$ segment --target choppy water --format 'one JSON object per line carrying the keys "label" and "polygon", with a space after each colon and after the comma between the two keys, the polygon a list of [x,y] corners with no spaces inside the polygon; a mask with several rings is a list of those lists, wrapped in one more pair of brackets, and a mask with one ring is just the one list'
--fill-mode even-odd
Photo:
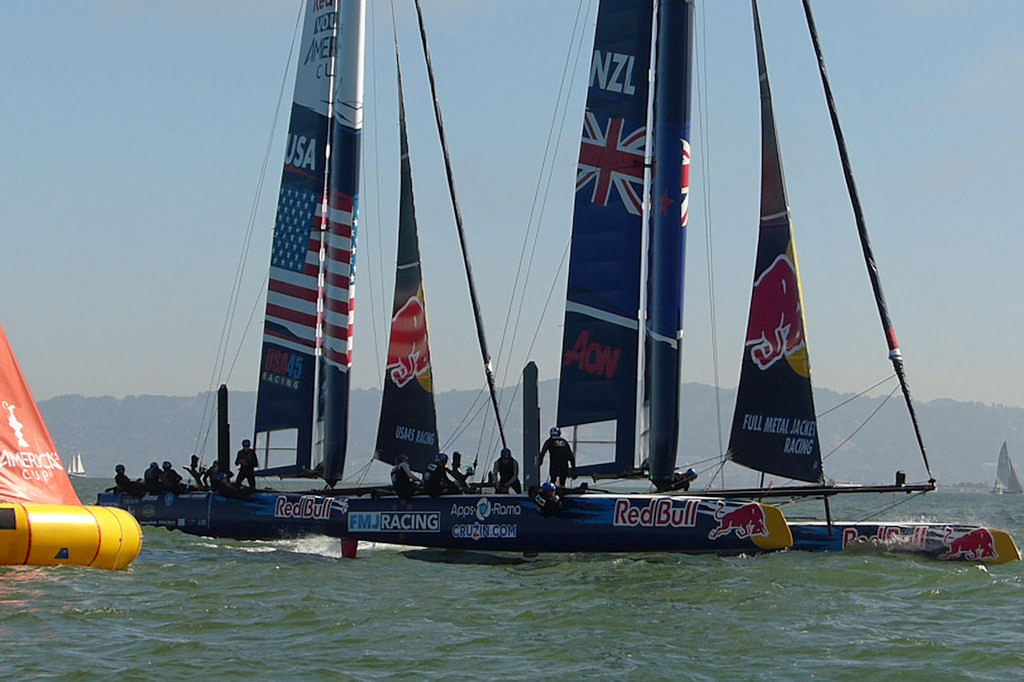
{"label": "choppy water", "polygon": [[[146,529],[143,551],[129,570],[117,573],[83,568],[0,568],[0,679],[117,680],[282,679],[387,679],[810,680],[1020,680],[1024,666],[1024,562],[992,567],[874,554],[811,554],[791,552],[750,558],[655,555],[639,557],[567,556],[524,562],[406,548],[362,548],[358,560],[341,560],[337,541],[322,538],[268,543],[201,539],[161,529]],[[988,522],[1024,541],[1024,497],[938,493],[888,515],[888,519],[926,517]],[[91,502],[105,481],[78,482],[82,499]]]}

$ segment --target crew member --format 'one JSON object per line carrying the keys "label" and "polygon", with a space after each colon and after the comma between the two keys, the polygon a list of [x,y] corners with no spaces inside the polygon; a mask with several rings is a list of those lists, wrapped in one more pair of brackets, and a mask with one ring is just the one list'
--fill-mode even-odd
{"label": "crew member", "polygon": [[162,465],[162,471],[160,474],[160,485],[161,489],[176,494],[187,491],[187,487],[182,483],[183,479],[181,475],[173,469],[171,462],[165,460]]}
{"label": "crew member", "polygon": [[420,478],[416,473],[412,471],[408,463],[409,459],[407,455],[401,454],[396,458],[394,466],[390,472],[392,487],[398,496],[406,499],[414,496],[420,487]]}
{"label": "crew member", "polygon": [[522,487],[519,478],[519,467],[518,463],[508,448],[503,448],[498,459],[494,464],[493,471],[496,493],[508,493],[510,488],[518,494],[522,494]]}
{"label": "crew member", "polygon": [[539,455],[538,466],[542,465],[545,453],[550,453],[549,478],[559,486],[564,487],[571,468],[571,476],[575,479],[575,459],[574,454],[567,440],[561,437],[560,428],[556,426],[550,429],[550,436],[543,445]]}
{"label": "crew member", "polygon": [[161,471],[159,465],[155,462],[151,462],[149,466],[145,471],[143,475],[143,481],[147,492],[151,493],[158,494],[162,491],[161,482]]}
{"label": "crew member", "polygon": [[247,481],[250,488],[256,488],[255,477],[255,470],[258,465],[258,460],[256,452],[251,447],[250,440],[244,439],[242,442],[242,448],[236,453],[235,464],[239,470],[235,481],[238,486],[242,486],[243,482]]}
{"label": "crew member", "polygon": [[444,453],[439,453],[434,461],[427,465],[423,479],[422,488],[432,497],[437,498],[444,494],[461,492],[459,487],[451,477],[447,468],[448,456]]}
{"label": "crew member", "polygon": [[129,479],[125,472],[125,466],[122,464],[117,464],[115,468],[115,492],[124,493],[133,496],[140,497],[146,493],[146,487],[142,481]]}
{"label": "crew member", "polygon": [[538,512],[541,516],[548,517],[556,515],[562,510],[562,499],[558,496],[555,484],[550,481],[546,481],[538,489],[535,485],[531,487],[531,496]]}

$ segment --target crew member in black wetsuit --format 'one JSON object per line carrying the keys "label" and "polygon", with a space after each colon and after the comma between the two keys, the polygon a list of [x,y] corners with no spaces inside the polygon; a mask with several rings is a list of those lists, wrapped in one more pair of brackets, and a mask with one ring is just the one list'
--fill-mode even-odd
{"label": "crew member in black wetsuit", "polygon": [[162,493],[161,480],[161,471],[159,465],[155,462],[151,462],[149,466],[145,471],[143,475],[143,481],[147,492],[157,494]]}
{"label": "crew member in black wetsuit", "polygon": [[502,448],[499,459],[494,463],[493,471],[495,482],[495,493],[508,493],[510,488],[521,495],[522,489],[519,477],[519,465],[508,448]]}
{"label": "crew member in black wetsuit", "polygon": [[402,498],[409,498],[415,495],[418,491],[420,487],[420,479],[418,475],[412,471],[408,463],[408,456],[401,454],[396,459],[395,464],[390,473],[392,485],[392,487],[397,495]]}
{"label": "crew member in black wetsuit", "polygon": [[550,429],[550,436],[543,445],[539,455],[538,466],[542,465],[545,453],[550,453],[549,478],[559,486],[565,487],[566,481],[570,474],[570,466],[572,478],[575,478],[575,459],[574,454],[567,440],[561,437],[560,428],[556,426]]}
{"label": "crew member in black wetsuit", "polygon": [[228,498],[243,499],[253,492],[249,489],[244,489],[232,483],[228,474],[220,472],[212,479],[212,488],[214,492]]}
{"label": "crew member in black wetsuit", "polygon": [[163,470],[160,475],[160,485],[162,490],[178,494],[187,490],[187,488],[183,483],[183,479],[181,475],[173,469],[171,462],[165,460],[162,466]]}
{"label": "crew member in black wetsuit", "polygon": [[115,492],[124,493],[133,496],[140,497],[146,493],[146,487],[141,481],[129,479],[125,473],[125,468],[123,464],[118,464],[115,468]]}
{"label": "crew member in black wetsuit", "polygon": [[258,465],[258,460],[256,452],[251,447],[250,440],[246,439],[242,441],[242,448],[236,453],[235,464],[239,469],[235,481],[238,486],[242,486],[244,481],[248,481],[248,485],[251,489],[256,487],[254,471]]}
{"label": "crew member in black wetsuit", "polygon": [[558,495],[556,487],[554,483],[547,481],[541,487],[531,486],[530,493],[537,511],[541,516],[548,517],[556,515],[562,510],[562,501]]}
{"label": "crew member in black wetsuit", "polygon": [[448,456],[444,453],[439,453],[434,461],[427,465],[424,475],[422,487],[430,496],[436,498],[445,494],[461,492],[459,487],[449,474],[447,467]]}

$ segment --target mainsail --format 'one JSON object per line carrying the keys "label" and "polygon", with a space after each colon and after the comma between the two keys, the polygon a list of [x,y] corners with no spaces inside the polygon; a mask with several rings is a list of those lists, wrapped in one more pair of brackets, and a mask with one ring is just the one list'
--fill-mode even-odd
{"label": "mainsail", "polygon": [[[692,5],[681,0],[659,3],[655,106],[651,116],[649,80],[653,13],[650,1],[617,0],[602,2],[597,21],[577,175],[558,401],[559,426],[615,421],[615,461],[578,467],[578,473],[616,474],[636,466],[638,379],[641,363],[640,328],[643,320],[647,373],[646,390],[651,407],[652,477],[662,480],[671,478],[677,442],[683,252],[688,178],[689,79],[692,45]],[[651,181],[646,167],[651,155],[656,198],[649,238],[645,239],[645,210],[649,204]],[[648,124],[653,128],[655,141],[652,153],[648,143]],[[642,311],[643,297],[650,304],[646,313]],[[644,248],[649,243],[646,269]]]}
{"label": "mainsail", "polygon": [[398,74],[401,171],[398,248],[391,329],[375,454],[378,459],[393,464],[399,454],[408,455],[411,468],[421,471],[437,457],[438,445],[426,312],[408,145],[401,74],[396,44],[396,63]]}
{"label": "mainsail", "polygon": [[995,491],[1004,493],[1017,494],[1024,493],[1023,489],[1008,454],[1006,443],[1003,442],[999,453],[997,465],[995,485]]}
{"label": "mainsail", "polygon": [[[256,413],[255,434],[267,467],[270,453],[279,449],[294,450],[294,462],[261,471],[265,475],[303,475],[313,470],[314,423],[322,424],[324,432],[322,476],[331,483],[341,477],[345,461],[355,231],[362,117],[362,86],[365,7],[363,0],[339,4],[308,0],[305,16],[273,242]],[[271,435],[281,432],[283,436],[271,443]]]}
{"label": "mainsail", "polygon": [[754,281],[737,397],[727,457],[735,462],[759,471],[808,482],[823,483],[820,451],[811,385],[804,314],[795,244],[783,175],[757,8],[755,2],[753,8],[760,90],[762,131],[762,164],[760,221]]}

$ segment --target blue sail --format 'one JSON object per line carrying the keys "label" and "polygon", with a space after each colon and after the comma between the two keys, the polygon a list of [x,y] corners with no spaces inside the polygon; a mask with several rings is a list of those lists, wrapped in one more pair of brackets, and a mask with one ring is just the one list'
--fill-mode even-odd
{"label": "blue sail", "polygon": [[678,443],[682,357],[683,301],[685,253],[685,229],[688,216],[689,170],[689,141],[694,10],[693,3],[682,0],[663,0],[659,5],[654,104],[650,234],[648,250],[648,291],[646,332],[645,397],[650,407],[649,430],[649,475],[658,488],[671,486]]}
{"label": "blue sail", "polygon": [[633,466],[635,434],[643,204],[652,9],[649,0],[614,0],[602,2],[597,23],[578,167],[562,351],[557,420],[561,426],[616,420],[616,452],[614,462],[579,468],[580,473],[618,473]]}
{"label": "blue sail", "polygon": [[322,477],[332,485],[343,476],[347,447],[349,384],[356,256],[359,176],[363,111],[363,77],[365,34],[365,4],[363,0],[342,3],[337,34],[337,52],[332,117],[327,231],[324,272],[322,403],[321,418],[324,432]]}
{"label": "blue sail", "polygon": [[269,452],[284,445],[295,453],[289,462],[262,473],[299,474],[310,469],[312,456],[320,262],[323,227],[323,198],[326,185],[330,87],[330,79],[322,76],[331,72],[337,15],[335,6],[308,0],[302,36],[302,53],[297,72],[275,228],[269,277],[255,424],[257,443],[267,462]]}

